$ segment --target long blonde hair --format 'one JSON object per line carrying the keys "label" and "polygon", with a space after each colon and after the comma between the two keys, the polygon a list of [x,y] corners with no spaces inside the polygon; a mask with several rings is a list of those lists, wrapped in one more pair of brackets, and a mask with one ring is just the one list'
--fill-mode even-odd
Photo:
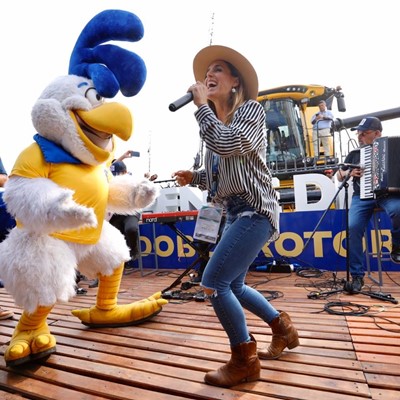
{"label": "long blonde hair", "polygon": [[[224,60],[228,67],[233,77],[238,78],[239,84],[235,89],[237,90],[231,93],[230,97],[228,102],[229,102],[230,109],[228,113],[225,121],[223,121],[225,125],[229,125],[232,122],[235,111],[244,103],[245,99],[245,89],[243,85],[243,80],[240,74],[236,68],[230,63]],[[211,109],[215,112],[215,107],[212,101],[208,99],[208,103]]]}

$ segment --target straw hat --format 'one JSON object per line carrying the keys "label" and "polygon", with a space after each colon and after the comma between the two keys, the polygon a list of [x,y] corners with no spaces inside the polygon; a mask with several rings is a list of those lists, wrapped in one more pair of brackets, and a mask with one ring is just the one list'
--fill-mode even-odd
{"label": "straw hat", "polygon": [[195,57],[193,63],[193,68],[195,79],[200,81],[204,81],[208,67],[213,61],[220,60],[226,61],[233,65],[239,72],[241,76],[245,89],[245,95],[246,99],[256,99],[258,94],[258,79],[256,71],[248,60],[238,52],[228,47],[217,45],[210,45],[199,51]]}

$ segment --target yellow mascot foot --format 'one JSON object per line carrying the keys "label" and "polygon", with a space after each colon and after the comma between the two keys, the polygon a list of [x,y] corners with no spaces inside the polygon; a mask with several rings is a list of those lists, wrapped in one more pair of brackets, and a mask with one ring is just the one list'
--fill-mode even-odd
{"label": "yellow mascot foot", "polygon": [[51,334],[46,324],[37,329],[25,331],[20,331],[16,329],[4,356],[7,367],[13,367],[35,360],[46,357],[56,351],[56,338]]}
{"label": "yellow mascot foot", "polygon": [[140,300],[139,302],[144,302],[157,300],[161,299],[162,293],[161,291],[155,293],[149,297],[145,299]]}
{"label": "yellow mascot foot", "polygon": [[101,309],[96,306],[94,306],[89,309],[73,310],[72,314],[80,319],[84,325],[95,328],[112,327],[118,327],[136,325],[141,323],[157,315],[162,310],[162,306],[168,303],[168,301],[161,298],[161,292],[157,299],[157,293],[154,295],[149,297],[149,298],[125,305],[117,305],[109,310]]}

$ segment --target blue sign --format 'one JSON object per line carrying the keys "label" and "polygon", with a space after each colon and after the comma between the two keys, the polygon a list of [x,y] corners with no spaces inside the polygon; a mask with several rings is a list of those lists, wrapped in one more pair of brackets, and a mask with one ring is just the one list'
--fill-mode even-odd
{"label": "blue sign", "polygon": [[[274,261],[279,261],[300,266],[332,271],[346,271],[346,210],[330,210],[326,212],[322,211],[287,212],[280,214],[280,237],[275,241],[264,247],[254,262],[254,266],[267,264]],[[167,225],[159,223],[151,224],[140,224],[141,240],[143,268],[155,268],[155,257],[157,257],[158,268],[165,269],[187,268],[196,261],[198,254],[190,245],[193,240],[195,221],[177,222],[176,227],[185,236],[186,240],[176,234],[172,228]],[[390,219],[385,212],[377,212],[378,228],[374,229],[371,221],[367,229],[368,252],[376,254],[369,256],[372,271],[377,269],[377,251],[382,245],[382,266],[385,271],[400,271],[400,264],[396,264],[390,261],[388,255],[391,249]]]}

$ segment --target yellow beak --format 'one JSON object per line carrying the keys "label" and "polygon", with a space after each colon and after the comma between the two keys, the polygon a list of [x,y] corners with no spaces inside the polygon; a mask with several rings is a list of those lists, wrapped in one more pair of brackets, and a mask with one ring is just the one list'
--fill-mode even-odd
{"label": "yellow beak", "polygon": [[133,130],[133,118],[131,113],[127,107],[119,103],[113,102],[109,103],[105,103],[89,111],[78,110],[74,112],[90,127],[98,131],[118,136],[122,140],[126,141],[131,137]]}

